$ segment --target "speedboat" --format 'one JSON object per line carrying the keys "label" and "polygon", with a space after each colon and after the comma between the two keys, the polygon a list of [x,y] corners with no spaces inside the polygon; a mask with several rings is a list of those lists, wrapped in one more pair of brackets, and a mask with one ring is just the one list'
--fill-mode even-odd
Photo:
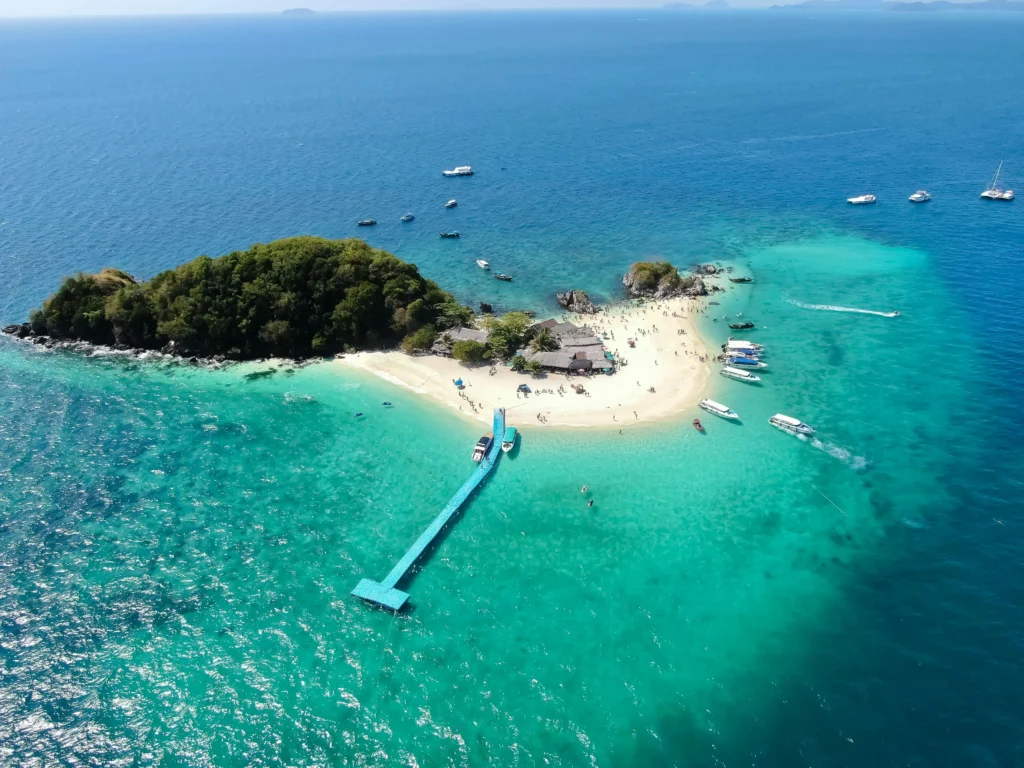
{"label": "speedboat", "polygon": [[510,275],[502,273],[495,273],[494,276],[497,279],[504,281],[512,281],[513,277]]}
{"label": "speedboat", "polygon": [[927,191],[923,190],[918,190],[913,194],[909,197],[909,201],[915,203],[919,203],[926,202],[931,200],[931,196]]}
{"label": "speedboat", "polygon": [[358,226],[373,226],[377,224],[376,220],[370,219],[367,219],[358,221]]}
{"label": "speedboat", "polygon": [[485,260],[481,259],[477,259],[476,262],[477,266],[485,270],[489,270],[489,263]]}
{"label": "speedboat", "polygon": [[996,173],[992,182],[986,190],[981,193],[981,198],[995,200],[999,200],[1012,201],[1014,196],[1012,190],[1004,190],[998,186],[999,177],[1001,170],[1002,162],[1001,160]]}
{"label": "speedboat", "polygon": [[872,204],[876,202],[876,196],[872,194],[867,194],[849,198],[846,200],[850,204],[857,205]]}
{"label": "speedboat", "polygon": [[480,462],[486,455],[493,441],[493,433],[489,432],[480,438],[475,447],[472,456],[473,461]]}
{"label": "speedboat", "polygon": [[720,371],[721,375],[737,380],[752,383],[760,382],[761,381],[760,377],[747,371],[732,367],[727,366]]}
{"label": "speedboat", "polygon": [[404,215],[399,219],[403,222],[409,222],[414,221],[415,217],[412,213],[408,213]]}
{"label": "speedboat", "polygon": [[702,433],[706,432],[699,419],[694,419],[692,423],[696,430]]}
{"label": "speedboat", "polygon": [[459,166],[451,170],[443,170],[443,175],[449,177],[468,176],[472,176],[474,172],[473,173],[472,167],[467,165],[468,166]]}
{"label": "speedboat", "polygon": [[449,232],[441,232],[439,233],[442,238],[457,238],[462,237],[458,231],[451,231]]}
{"label": "speedboat", "polygon": [[814,428],[792,417],[787,416],[783,414],[776,414],[769,419],[769,423],[781,430],[794,435],[811,435],[815,434]]}
{"label": "speedboat", "polygon": [[505,430],[502,441],[501,450],[505,453],[507,453],[513,449],[517,438],[517,430],[515,426],[508,426]]}
{"label": "speedboat", "polygon": [[725,405],[709,399],[702,399],[698,404],[699,407],[706,411],[722,418],[733,420],[738,419],[738,415]]}
{"label": "speedboat", "polygon": [[760,357],[765,351],[763,346],[748,341],[730,340],[722,348],[728,353],[726,354],[731,355],[753,357]]}
{"label": "speedboat", "polygon": [[458,203],[455,199],[451,199],[445,204],[445,208],[450,209],[457,207]]}
{"label": "speedboat", "polygon": [[756,358],[746,357],[739,357],[731,356],[726,359],[730,365],[749,369],[749,368],[764,369],[769,367],[767,363],[763,362]]}

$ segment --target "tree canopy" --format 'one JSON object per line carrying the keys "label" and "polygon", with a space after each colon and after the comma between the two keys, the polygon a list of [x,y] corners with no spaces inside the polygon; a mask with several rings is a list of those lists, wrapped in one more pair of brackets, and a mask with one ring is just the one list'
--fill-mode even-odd
{"label": "tree canopy", "polygon": [[69,277],[29,320],[34,332],[55,337],[157,350],[171,344],[174,353],[191,356],[222,355],[239,360],[270,356],[306,357],[356,349],[394,346],[410,335],[410,346],[420,347],[433,330],[417,333],[428,326],[443,329],[464,323],[473,313],[430,280],[423,279],[416,266],[356,239],[336,240],[300,236],[264,244],[216,258],[202,256],[141,284],[119,269]]}

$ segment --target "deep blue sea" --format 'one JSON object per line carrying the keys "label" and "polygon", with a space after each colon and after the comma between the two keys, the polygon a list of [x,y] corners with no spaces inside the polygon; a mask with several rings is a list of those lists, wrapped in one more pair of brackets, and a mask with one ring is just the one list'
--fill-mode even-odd
{"label": "deep blue sea", "polygon": [[[504,462],[408,588],[415,608],[393,618],[347,596],[361,576],[380,578],[466,477],[475,427],[390,385],[318,365],[248,379],[249,367],[210,372],[162,362],[51,352],[0,338],[0,765],[339,765],[1024,766],[1024,466],[1021,462],[1024,206],[978,200],[1002,160],[1004,184],[1024,196],[1024,19],[1017,15],[769,12],[688,14],[641,10],[626,12],[332,15],[0,22],[0,323],[21,321],[70,273],[116,265],[143,279],[183,261],[289,235],[362,236],[410,261],[467,302],[553,312],[553,291],[581,287],[603,300],[621,298],[620,275],[635,259],[665,257],[681,267],[718,259],[758,278],[722,299],[721,310],[758,318],[773,367],[758,390],[726,381],[715,392],[745,416],[700,438],[682,421],[626,433],[525,432],[518,456]],[[781,409],[816,424],[821,440],[802,443],[767,427],[766,418]],[[472,265],[481,256],[517,280],[498,284]],[[899,318],[807,308],[813,305],[902,312]],[[597,493],[596,514],[580,510],[581,479]],[[467,162],[473,178],[443,179],[440,170]],[[847,206],[847,196],[876,193],[872,207]],[[921,187],[934,196],[926,206],[906,202]]]}

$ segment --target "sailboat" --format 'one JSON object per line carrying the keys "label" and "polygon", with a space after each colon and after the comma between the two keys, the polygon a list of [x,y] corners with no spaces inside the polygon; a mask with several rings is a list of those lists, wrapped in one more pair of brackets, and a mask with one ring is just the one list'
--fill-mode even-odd
{"label": "sailboat", "polygon": [[1002,165],[1002,161],[1000,161],[997,171],[993,180],[989,187],[980,194],[981,198],[995,200],[1004,200],[1008,201],[1013,200],[1014,195],[1012,190],[1004,190],[999,187],[998,183]]}

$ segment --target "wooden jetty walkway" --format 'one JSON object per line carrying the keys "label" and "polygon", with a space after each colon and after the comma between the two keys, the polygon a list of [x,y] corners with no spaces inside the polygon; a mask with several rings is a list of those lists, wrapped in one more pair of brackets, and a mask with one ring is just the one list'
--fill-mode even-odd
{"label": "wooden jetty walkway", "polygon": [[405,576],[426,549],[470,495],[492,470],[501,454],[501,444],[505,426],[505,416],[504,409],[495,408],[494,413],[492,443],[477,469],[452,498],[440,513],[382,581],[378,582],[363,578],[350,594],[396,611],[409,599],[409,594],[395,589],[395,585]]}

